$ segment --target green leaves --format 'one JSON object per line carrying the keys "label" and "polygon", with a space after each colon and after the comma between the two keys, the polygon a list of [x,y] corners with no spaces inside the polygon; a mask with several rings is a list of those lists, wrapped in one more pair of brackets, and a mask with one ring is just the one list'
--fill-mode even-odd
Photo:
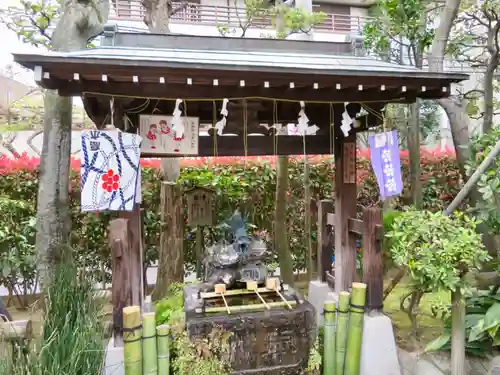
{"label": "green leaves", "polygon": [[[466,315],[465,319],[466,325],[466,352],[470,355],[484,357],[491,352],[494,347],[500,346],[500,295],[482,291],[475,293],[471,296],[466,297],[465,301],[466,305]],[[451,322],[451,316],[447,314],[444,320],[445,326],[445,330],[443,334],[427,346],[426,351],[450,350],[450,334]],[[448,306],[448,311],[452,307]]]}
{"label": "green leaves", "polygon": [[[492,234],[500,234],[500,157],[499,155],[490,166],[486,173],[482,175],[478,183],[478,191],[482,194],[483,202],[478,202],[472,211],[487,224],[490,229]],[[486,157],[495,145],[500,139],[500,126],[496,126],[489,132],[472,140],[471,147],[471,154],[473,158],[469,161],[466,167],[467,173],[470,177]]]}
{"label": "green leaves", "polygon": [[12,6],[5,8],[0,8],[0,22],[4,23],[9,29],[16,33],[21,41],[38,47],[44,47],[50,50],[51,44],[51,29],[54,25],[55,20],[59,17],[60,7],[60,1],[51,0],[47,1],[39,0],[19,0],[20,6]]}
{"label": "green leaves", "polygon": [[368,50],[389,60],[399,63],[410,62],[410,64],[420,66],[423,55],[430,46],[434,38],[434,32],[432,20],[434,17],[431,6],[432,2],[428,0],[378,0],[374,6],[372,12],[374,17],[371,22],[365,25],[363,32],[365,39],[365,46]]}
{"label": "green leaves", "polygon": [[424,291],[445,289],[450,291],[468,286],[467,281],[463,276],[471,269],[478,267],[490,258],[482,243],[480,235],[476,231],[477,222],[461,213],[457,213],[450,217],[444,216],[442,212],[432,213],[428,211],[409,210],[394,219],[391,231],[387,235],[391,244],[390,249],[395,265],[407,267],[415,288]]}
{"label": "green leaves", "polygon": [[[0,283],[8,287],[17,295],[21,295],[33,292],[35,287],[35,278],[36,260],[34,244],[35,242],[35,209],[29,202],[0,196],[0,211],[2,215],[2,220],[0,226]],[[22,290],[19,284],[22,278]]]}
{"label": "green leaves", "polygon": [[276,32],[275,36],[263,33],[261,37],[267,38],[286,39],[290,34],[303,33],[309,33],[315,26],[324,22],[327,16],[325,12],[314,12],[310,13],[301,8],[291,7],[284,4],[271,4],[266,0],[244,0],[244,9],[239,9],[238,5],[234,2],[235,10],[239,25],[235,28],[224,25],[218,25],[217,28],[221,36],[234,36],[245,37],[248,29],[252,27],[260,28],[264,25],[272,25]]}

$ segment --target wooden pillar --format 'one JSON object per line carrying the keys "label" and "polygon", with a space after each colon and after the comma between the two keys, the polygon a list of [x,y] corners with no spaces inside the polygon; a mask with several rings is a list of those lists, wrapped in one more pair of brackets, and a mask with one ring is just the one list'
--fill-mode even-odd
{"label": "wooden pillar", "polygon": [[127,283],[131,284],[131,291],[132,305],[142,307],[143,303],[143,292],[141,288],[143,283],[143,266],[141,253],[143,249],[142,240],[142,226],[141,209],[139,204],[136,204],[136,208],[132,211],[128,212],[124,211],[119,213],[119,218],[129,219],[129,238],[131,250],[129,263],[130,265],[130,274]]}
{"label": "wooden pillar", "polygon": [[137,253],[137,248],[134,247],[134,241],[132,227],[133,222],[131,219],[119,218],[111,221],[108,228],[108,237],[111,250],[112,284],[113,326],[113,333],[115,340],[115,346],[123,346],[123,323],[122,314],[123,308],[134,304],[134,296],[136,300],[140,290],[140,279],[137,279],[137,268],[140,264],[135,264],[137,258],[134,253]]}
{"label": "wooden pillar", "polygon": [[382,217],[381,210],[377,208],[369,208],[363,210],[363,282],[367,284],[366,306],[368,311],[378,310],[382,310],[383,306],[383,271],[382,240],[383,233],[382,224]]}
{"label": "wooden pillar", "polygon": [[317,239],[317,260],[318,264],[317,268],[318,272],[318,279],[326,283],[326,272],[331,270],[331,259],[333,255],[333,249],[331,237],[332,226],[328,224],[327,215],[333,212],[334,206],[332,200],[320,200],[317,205],[318,214],[317,229],[318,236]]}
{"label": "wooden pillar", "polygon": [[335,129],[334,148],[335,170],[335,291],[337,292],[348,290],[351,286],[355,278],[356,268],[356,239],[354,234],[349,232],[348,227],[348,218],[356,218],[356,199],[357,195],[356,182],[356,135],[354,129],[351,130],[346,138],[340,128],[343,109],[343,105],[335,107]]}
{"label": "wooden pillar", "polygon": [[151,298],[156,301],[166,296],[169,284],[177,282],[183,282],[184,278],[184,256],[183,252],[184,220],[184,212],[182,188],[173,182],[163,181],[161,189],[161,221],[160,252],[159,257],[163,260],[159,262],[156,285]]}

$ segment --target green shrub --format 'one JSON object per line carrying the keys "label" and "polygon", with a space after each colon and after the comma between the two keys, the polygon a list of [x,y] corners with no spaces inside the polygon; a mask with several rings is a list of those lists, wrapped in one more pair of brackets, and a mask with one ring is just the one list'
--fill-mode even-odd
{"label": "green shrub", "polygon": [[[195,186],[207,186],[216,190],[216,223],[226,218],[238,206],[248,215],[248,220],[260,230],[269,233],[271,254],[275,254],[273,229],[276,174],[273,164],[266,162],[242,164],[234,163],[185,165],[182,169],[179,183],[186,187]],[[71,178],[72,245],[75,250],[74,259],[78,266],[87,268],[89,277],[96,281],[102,281],[102,268],[104,267],[108,282],[110,275],[110,251],[107,242],[107,225],[114,214],[106,213],[99,214],[81,213],[79,208],[80,184],[78,172],[73,172]],[[456,195],[458,184],[458,170],[454,160],[446,155],[424,155],[422,162],[422,179],[424,183],[424,208],[433,211],[440,211]],[[306,242],[304,227],[304,206],[303,165],[301,160],[291,158],[289,170],[290,183],[288,195],[288,219],[287,223],[290,246],[293,256],[295,270],[304,269],[306,262]],[[162,178],[160,171],[150,163],[142,168],[142,191],[144,212],[146,261],[150,264],[157,260],[160,234],[160,189]],[[33,210],[36,206],[37,186],[37,171],[29,160],[23,166],[21,162],[6,167],[0,159],[0,195],[10,199],[28,202]],[[316,199],[329,199],[332,194],[334,175],[330,158],[322,158],[312,162],[310,170],[312,196]],[[378,189],[367,158],[363,155],[358,161],[358,203],[360,207],[372,205],[379,200]],[[185,264],[192,269],[195,263],[195,238],[190,234],[191,228],[186,227],[185,235]],[[215,239],[216,230],[209,227],[206,232],[206,244]],[[402,154],[404,176],[408,174],[406,155]],[[314,243],[316,236],[316,220],[312,219],[312,235]],[[404,199],[397,199],[395,209],[402,208]],[[30,219],[31,213],[25,216],[26,221]]]}
{"label": "green shrub", "polygon": [[169,324],[171,332],[170,349],[171,368],[173,374],[208,375],[228,375],[230,372],[230,367],[228,363],[229,355],[229,340],[230,334],[218,329],[214,329],[207,337],[202,340],[189,340],[184,321],[184,297],[183,284],[174,284],[169,287],[169,296],[159,301],[155,306],[157,324]]}

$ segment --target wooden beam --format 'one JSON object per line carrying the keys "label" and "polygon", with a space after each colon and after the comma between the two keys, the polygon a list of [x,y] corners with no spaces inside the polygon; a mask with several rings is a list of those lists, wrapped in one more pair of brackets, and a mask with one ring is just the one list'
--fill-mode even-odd
{"label": "wooden beam", "polygon": [[317,203],[318,209],[318,222],[317,226],[318,230],[317,248],[318,276],[322,282],[326,282],[326,272],[331,270],[333,251],[332,228],[327,219],[328,214],[333,211],[333,200],[322,200]]}
{"label": "wooden beam", "polygon": [[[363,220],[350,218],[348,220],[348,230],[353,233],[361,235],[364,233],[364,227]],[[384,235],[383,228],[382,224],[376,224],[376,239],[379,240],[383,239]],[[335,214],[330,212],[327,216],[327,224],[330,225],[335,226]]]}
{"label": "wooden beam", "polygon": [[349,231],[348,223],[348,219],[356,216],[356,201],[357,197],[356,180],[356,134],[352,129],[347,137],[341,137],[342,131],[340,128],[340,124],[336,123],[335,128],[336,137],[334,142],[335,168],[335,292],[345,291],[350,289],[355,278],[356,272],[356,238],[355,234]]}
{"label": "wooden beam", "polygon": [[[417,91],[413,91],[409,88],[403,93],[399,87],[394,87],[383,92],[376,88],[361,90],[354,88],[345,88],[337,89],[333,87],[315,89],[311,87],[297,87],[293,88],[285,87],[243,86],[221,86],[174,84],[146,83],[118,82],[113,83],[98,81],[73,80],[62,82],[54,79],[49,82],[42,82],[42,86],[48,89],[57,89],[60,96],[79,96],[85,93],[113,96],[125,96],[134,98],[171,99],[181,98],[185,100],[221,100],[225,98],[270,98],[278,100],[329,102],[368,102],[413,101],[416,96]],[[421,94],[431,94],[430,90]]]}
{"label": "wooden beam", "polygon": [[[255,156],[288,155],[303,155],[304,150],[303,137],[283,135],[278,137],[277,145],[276,145],[274,136],[247,136],[246,145],[243,136],[220,136],[215,137],[207,136],[199,136],[199,149],[198,156],[204,157],[217,156]],[[327,155],[332,153],[329,136],[325,135],[319,136],[305,136],[306,145],[305,143],[306,154],[311,155]],[[142,153],[141,157],[177,157],[180,155],[165,155]]]}
{"label": "wooden beam", "polygon": [[363,209],[363,282],[367,284],[366,306],[368,311],[379,310],[383,310],[383,268],[382,241],[376,238],[377,229],[382,223],[382,213],[380,209],[376,208]]}
{"label": "wooden beam", "polygon": [[112,314],[113,318],[113,335],[115,342],[115,346],[123,346],[123,321],[122,314],[123,308],[132,304],[132,293],[131,276],[133,272],[131,269],[130,259],[132,255],[132,247],[130,241],[130,235],[129,220],[124,218],[111,220],[108,227],[109,238],[109,245],[111,249],[112,288],[112,300],[113,310]]}
{"label": "wooden beam", "polygon": [[129,258],[124,261],[130,262],[129,263],[130,270],[129,277],[126,281],[130,286],[131,300],[132,305],[143,306],[143,290],[141,289],[143,277],[142,275],[143,271],[143,266],[141,262],[141,253],[143,250],[141,225],[142,225],[140,204],[136,204],[136,208],[132,211],[128,212],[124,211],[117,213],[120,218],[128,219],[129,233],[129,239],[130,249]]}

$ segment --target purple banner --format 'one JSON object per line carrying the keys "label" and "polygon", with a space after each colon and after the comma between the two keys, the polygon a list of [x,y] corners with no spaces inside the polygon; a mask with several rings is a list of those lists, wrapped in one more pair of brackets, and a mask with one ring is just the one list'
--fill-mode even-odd
{"label": "purple banner", "polygon": [[388,197],[394,196],[400,194],[403,189],[403,185],[401,171],[400,153],[399,152],[397,131],[389,131],[391,132],[380,133],[369,137],[370,152],[371,158],[371,164],[375,174],[380,190],[381,199],[384,200]]}

